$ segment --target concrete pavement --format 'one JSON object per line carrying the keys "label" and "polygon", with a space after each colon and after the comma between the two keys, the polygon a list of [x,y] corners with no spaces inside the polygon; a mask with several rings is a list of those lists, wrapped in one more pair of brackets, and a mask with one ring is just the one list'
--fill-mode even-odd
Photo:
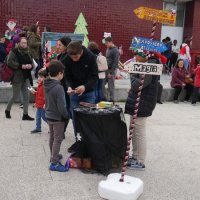
{"label": "concrete pavement", "polygon": [[[49,162],[48,133],[47,125],[43,125],[43,133],[40,135],[31,135],[29,131],[35,127],[35,122],[21,121],[22,111],[15,103],[11,112],[12,119],[5,119],[4,114],[5,104],[0,104],[0,161],[1,165],[0,174],[0,200],[48,200],[52,199],[59,200],[100,200],[97,190],[99,182],[107,177],[94,174],[84,174],[78,170],[72,169],[66,173],[50,172],[48,169]],[[144,193],[138,200],[200,200],[200,194],[199,190],[200,186],[200,122],[199,118],[200,114],[200,103],[195,107],[190,104],[182,103],[176,104],[168,102],[161,105],[157,105],[152,117],[148,119],[147,135],[148,147],[148,153],[146,163],[146,171],[141,171],[127,170],[127,175],[138,177],[144,181]],[[70,122],[67,132],[67,136],[62,145],[61,152],[64,156],[64,162],[68,156],[67,149],[74,141],[72,125]],[[30,108],[30,115],[34,116],[35,111],[31,103]],[[126,116],[127,124],[130,117]]]}

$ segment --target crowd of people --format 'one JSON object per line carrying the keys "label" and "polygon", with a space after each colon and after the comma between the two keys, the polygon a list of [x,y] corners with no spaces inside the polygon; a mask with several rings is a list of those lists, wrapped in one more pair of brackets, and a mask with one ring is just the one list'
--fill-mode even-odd
{"label": "crowd of people", "polygon": [[[74,115],[73,110],[78,106],[80,102],[86,102],[92,104],[96,104],[103,100],[115,103],[115,81],[120,55],[119,49],[115,45],[111,36],[104,38],[103,42],[107,48],[106,53],[106,57],[103,56],[96,42],[90,42],[88,48],[84,47],[80,41],[73,41],[68,37],[63,37],[58,40],[56,56],[52,56],[54,53],[47,51],[43,52],[49,59],[45,66],[41,50],[41,40],[39,23],[33,25],[29,28],[25,27],[21,30],[12,28],[10,31],[0,35],[0,68],[5,61],[9,67],[13,70],[13,75],[10,81],[12,86],[13,93],[7,104],[5,111],[5,118],[11,119],[11,109],[14,102],[19,95],[23,105],[23,115],[22,120],[35,120],[28,113],[29,97],[29,93],[35,94],[36,120],[36,127],[30,132],[33,134],[41,133],[42,129],[41,124],[41,118],[46,123],[48,123],[50,136],[49,143],[51,157],[49,170],[63,172],[68,171],[68,168],[60,163],[62,156],[59,152],[60,148],[69,120],[73,121],[75,138],[77,134],[75,126]],[[195,105],[197,101],[198,90],[200,87],[200,65],[192,72],[188,66],[191,61],[190,52],[191,38],[186,40],[178,49],[176,39],[172,44],[171,40],[168,36],[163,42],[164,42],[169,49],[161,55],[153,54],[149,59],[145,52],[137,50],[134,53],[134,58],[136,62],[162,63],[167,65],[170,72],[172,71],[172,77],[171,86],[175,89],[174,102],[178,104],[178,97],[182,89],[186,88],[186,95],[185,100],[189,101],[192,94],[192,104]],[[147,75],[145,78],[138,110],[138,118],[135,125],[135,136],[133,139],[133,153],[128,162],[130,168],[145,169],[146,143],[146,137],[145,130],[147,117],[151,116],[157,102],[161,103],[161,91],[157,97],[157,91],[162,89],[158,76]],[[125,107],[125,112],[132,116],[134,113],[134,107],[140,82],[140,74],[131,75],[131,89],[128,96]],[[32,89],[33,79],[37,79],[38,83],[37,90]],[[70,152],[76,151],[76,142],[67,150]],[[105,83],[108,83],[108,97],[105,89]],[[51,31],[49,27],[46,27],[45,31]]]}

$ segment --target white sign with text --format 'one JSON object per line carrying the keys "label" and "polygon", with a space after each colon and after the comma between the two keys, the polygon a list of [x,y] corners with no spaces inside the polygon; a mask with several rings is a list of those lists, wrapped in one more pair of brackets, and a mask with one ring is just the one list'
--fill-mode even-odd
{"label": "white sign with text", "polygon": [[162,74],[163,64],[146,63],[134,62],[129,62],[125,64],[124,69],[125,70],[130,73],[145,74],[156,75],[160,75]]}

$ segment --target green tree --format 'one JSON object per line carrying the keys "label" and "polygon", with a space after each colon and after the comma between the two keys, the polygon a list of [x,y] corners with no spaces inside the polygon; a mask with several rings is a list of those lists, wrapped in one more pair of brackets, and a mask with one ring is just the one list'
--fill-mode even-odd
{"label": "green tree", "polygon": [[84,34],[84,39],[83,44],[86,48],[88,45],[89,41],[88,36],[88,32],[87,27],[88,25],[83,14],[81,13],[83,12],[81,12],[78,17],[75,24],[76,27],[74,33],[79,33]]}

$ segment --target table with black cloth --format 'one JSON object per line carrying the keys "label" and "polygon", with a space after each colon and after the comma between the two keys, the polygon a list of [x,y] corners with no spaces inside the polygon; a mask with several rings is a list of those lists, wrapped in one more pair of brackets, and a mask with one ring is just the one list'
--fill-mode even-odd
{"label": "table with black cloth", "polygon": [[91,158],[94,169],[101,173],[105,173],[109,171],[112,167],[112,163],[113,157],[123,159],[125,154],[127,141],[127,129],[123,112],[122,108],[115,106],[111,108],[100,109],[94,108],[78,107],[74,109],[74,115],[75,129],[78,135],[80,134],[81,138],[78,142],[78,154],[84,157],[89,157]]}

